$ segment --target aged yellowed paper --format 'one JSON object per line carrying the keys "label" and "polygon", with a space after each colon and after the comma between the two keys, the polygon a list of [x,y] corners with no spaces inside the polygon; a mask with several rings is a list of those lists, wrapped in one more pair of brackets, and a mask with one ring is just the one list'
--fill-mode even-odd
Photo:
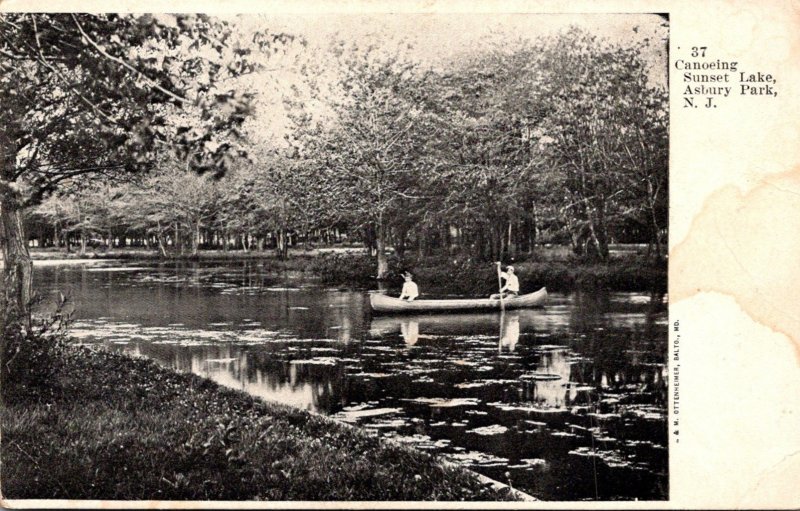
{"label": "aged yellowed paper", "polygon": [[[488,20],[503,19],[506,26],[526,26],[520,19],[537,14],[586,15],[634,15],[662,14],[668,25],[668,53],[661,56],[668,69],[652,71],[669,85],[669,327],[666,376],[668,383],[668,500],[614,502],[615,507],[635,509],[662,508],[795,508],[800,506],[800,277],[800,32],[800,4],[797,0],[696,1],[599,1],[539,2],[527,1],[325,2],[169,2],[130,1],[118,3],[1,1],[1,11],[80,12],[204,12],[228,17],[239,13],[312,17],[318,24],[337,19],[343,31],[356,29],[347,17],[368,14],[378,20],[398,14],[426,13],[443,18],[484,16]],[[608,502],[555,501],[518,504],[437,502],[418,503],[288,502],[124,502],[23,500],[6,502],[9,507],[152,508],[409,508],[608,508]],[[424,25],[405,24],[404,30],[427,30]],[[441,44],[457,46],[457,34]]]}

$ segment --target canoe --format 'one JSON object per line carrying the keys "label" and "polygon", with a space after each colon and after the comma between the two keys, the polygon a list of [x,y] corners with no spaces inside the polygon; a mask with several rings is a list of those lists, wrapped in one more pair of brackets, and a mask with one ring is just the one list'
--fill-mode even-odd
{"label": "canoe", "polygon": [[[408,301],[380,294],[370,294],[371,309],[377,312],[420,312],[478,310],[501,310],[501,300],[489,298],[473,299],[412,300]],[[504,298],[503,303],[505,309],[512,309],[529,308],[541,306],[547,298],[547,291],[545,287],[535,292],[511,298]]]}

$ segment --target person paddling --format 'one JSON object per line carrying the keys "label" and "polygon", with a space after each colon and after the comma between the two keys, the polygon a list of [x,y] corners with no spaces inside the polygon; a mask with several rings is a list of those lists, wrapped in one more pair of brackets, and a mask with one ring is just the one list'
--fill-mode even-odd
{"label": "person paddling", "polygon": [[405,272],[404,275],[405,282],[402,289],[401,294],[399,298],[404,299],[408,301],[413,301],[419,294],[418,285],[412,281],[412,274],[409,272]]}
{"label": "person paddling", "polygon": [[[493,299],[498,299],[502,296],[504,298],[514,297],[518,296],[520,288],[519,281],[515,273],[513,266],[510,265],[506,267],[505,272],[500,273],[500,278],[506,282],[500,289],[500,294],[494,294],[490,297]],[[498,269],[502,263],[498,262],[497,261]]]}

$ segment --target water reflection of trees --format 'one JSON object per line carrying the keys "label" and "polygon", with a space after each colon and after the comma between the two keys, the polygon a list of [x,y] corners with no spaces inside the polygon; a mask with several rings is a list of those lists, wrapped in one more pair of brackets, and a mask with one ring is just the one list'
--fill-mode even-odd
{"label": "water reflection of trees", "polygon": [[340,406],[347,395],[345,367],[340,364],[335,365],[292,363],[273,352],[263,351],[248,351],[245,347],[228,344],[219,344],[199,346],[180,346],[165,344],[137,343],[127,349],[133,355],[143,355],[182,372],[189,372],[207,377],[221,384],[234,388],[238,388],[267,399],[279,396],[282,401],[322,411],[330,411]]}
{"label": "water reflection of trees", "polygon": [[547,408],[564,408],[567,404],[567,388],[565,384],[571,380],[571,367],[568,361],[566,348],[556,350],[549,350],[541,353],[539,360],[534,367],[535,373],[539,373],[558,376],[558,379],[538,380],[522,380],[521,396],[524,401],[531,402]]}
{"label": "water reflection of trees", "polygon": [[245,379],[250,382],[259,382],[272,391],[310,392],[313,408],[317,410],[329,411],[340,404],[345,395],[345,367],[339,363],[332,365],[312,363],[293,363],[287,360],[274,359],[271,355],[258,352],[248,354],[247,358]]}
{"label": "water reflection of trees", "polygon": [[614,293],[598,291],[589,292],[585,291],[578,291],[571,294],[572,303],[569,309],[569,331],[577,333],[588,332],[601,328],[620,328],[625,329],[638,327],[647,337],[666,336],[666,305],[664,301],[664,292],[652,292],[648,295],[637,293]]}

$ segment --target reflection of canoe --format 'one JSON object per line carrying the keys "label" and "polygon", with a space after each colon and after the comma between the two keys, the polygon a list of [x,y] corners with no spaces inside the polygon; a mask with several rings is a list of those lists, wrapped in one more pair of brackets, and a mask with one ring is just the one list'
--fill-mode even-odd
{"label": "reflection of canoe", "polygon": [[525,318],[524,322],[527,328],[532,328],[541,312],[530,310],[522,312],[518,310],[501,315],[494,313],[431,314],[414,313],[410,314],[397,314],[389,316],[373,316],[371,320],[369,334],[378,337],[400,333],[407,344],[414,345],[421,339],[429,339],[452,338],[459,335],[497,335],[499,326],[500,349],[513,352],[520,337],[521,327],[521,317]]}
{"label": "reflection of canoe", "polygon": [[[370,334],[375,335],[383,335],[401,332],[403,323],[417,323],[422,334],[446,335],[492,334],[497,333],[499,321],[499,314],[492,312],[464,312],[456,314],[443,314],[415,312],[408,313],[397,313],[389,315],[379,314],[373,314],[370,323]],[[529,327],[537,323],[542,312],[532,309],[524,311],[509,311],[505,316],[507,322],[510,316],[518,316],[522,313],[525,317],[523,323]]]}
{"label": "reflection of canoe", "polygon": [[[371,294],[370,299],[372,310],[380,312],[409,312],[475,310],[500,310],[501,304],[500,299],[455,299],[406,301],[380,294]],[[512,298],[503,299],[503,304],[506,309],[530,308],[542,305],[548,295],[545,287],[536,292]]]}

